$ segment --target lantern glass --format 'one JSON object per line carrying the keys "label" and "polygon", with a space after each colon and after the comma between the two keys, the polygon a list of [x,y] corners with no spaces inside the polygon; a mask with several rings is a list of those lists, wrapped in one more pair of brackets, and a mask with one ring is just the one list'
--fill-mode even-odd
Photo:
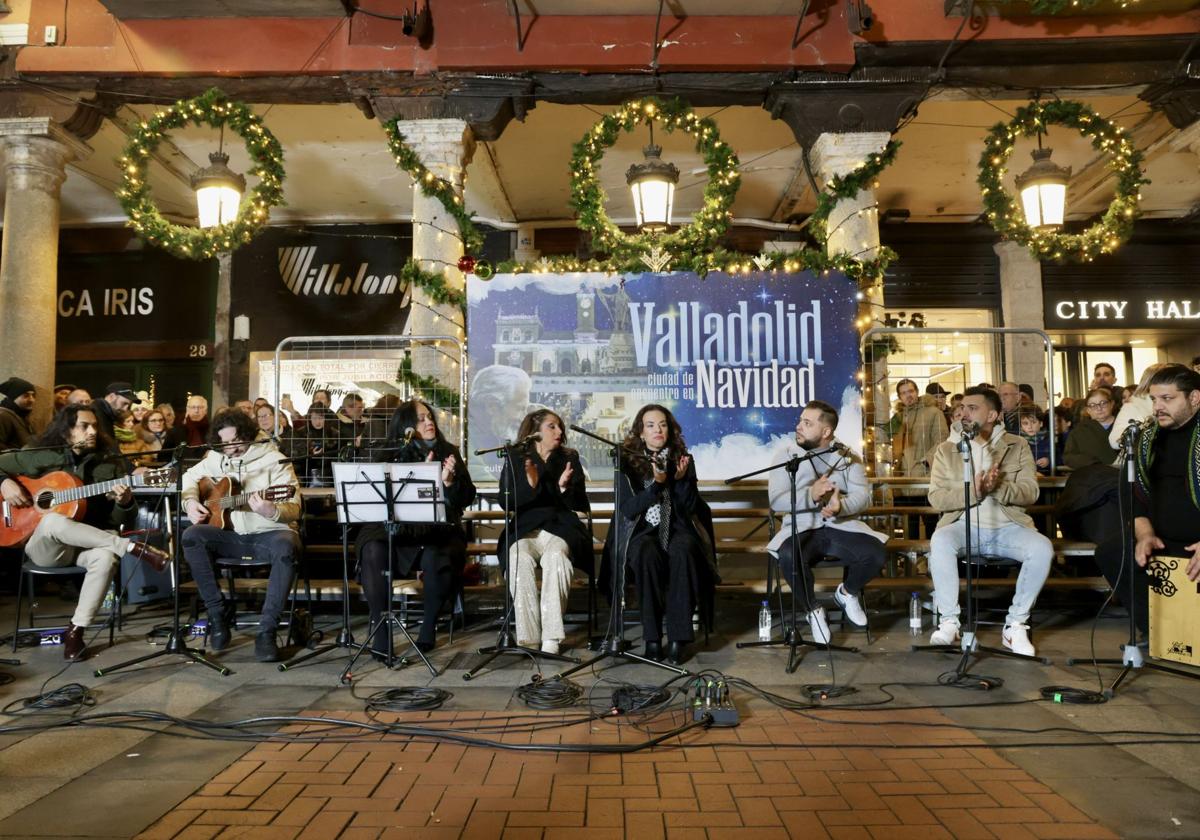
{"label": "lantern glass", "polygon": [[240,207],[241,197],[245,190],[245,178],[228,167],[228,155],[219,151],[210,154],[210,166],[201,169],[192,176],[191,185],[196,194],[199,227],[210,228],[230,223],[236,219]]}
{"label": "lantern glass", "polygon": [[640,229],[653,230],[665,230],[671,225],[675,184],[664,177],[648,175],[630,185],[633,199],[637,224]]}
{"label": "lantern glass", "polygon": [[1047,228],[1060,226],[1064,223],[1067,187],[1071,176],[1071,169],[1058,166],[1051,161],[1052,150],[1048,148],[1038,148],[1032,152],[1034,163],[1030,168],[1016,178],[1016,187],[1020,191],[1026,222],[1032,228]]}

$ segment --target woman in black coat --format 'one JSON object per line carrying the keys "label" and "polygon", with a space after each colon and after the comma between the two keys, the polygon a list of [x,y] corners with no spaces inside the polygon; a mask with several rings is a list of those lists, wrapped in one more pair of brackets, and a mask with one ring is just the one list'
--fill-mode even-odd
{"label": "woman in black coat", "polygon": [[[512,592],[518,644],[557,654],[565,635],[562,618],[575,566],[590,569],[594,559],[591,537],[576,513],[589,511],[583,469],[577,452],[564,446],[567,434],[561,417],[547,408],[526,415],[517,434],[521,443],[508,449],[499,485],[503,508],[515,514],[501,541],[501,559],[507,562],[509,585]],[[542,566],[542,586],[540,594],[537,587],[536,568]]]}
{"label": "woman in black coat", "polygon": [[[441,477],[446,505],[446,522],[401,525],[393,538],[393,576],[398,579],[413,578],[423,572],[424,612],[416,644],[424,653],[433,650],[436,640],[436,620],[441,607],[452,595],[454,575],[461,573],[466,561],[466,539],[461,525],[462,511],[474,501],[476,490],[458,448],[446,440],[438,428],[433,410],[424,401],[412,400],[400,405],[393,414],[389,426],[384,461],[403,462],[436,462],[442,464]],[[371,622],[377,622],[388,605],[391,594],[388,590],[386,571],[388,552],[387,533],[383,524],[365,526],[359,533],[356,542],[360,581],[368,604]],[[371,641],[371,655],[381,659],[390,627],[380,627]],[[408,444],[404,441],[410,428],[412,433]]]}
{"label": "woman in black coat", "polygon": [[622,539],[626,544],[626,560],[638,592],[641,609],[646,657],[662,659],[661,638],[665,621],[668,643],[666,661],[678,665],[686,658],[686,646],[694,640],[693,615],[698,604],[707,602],[716,576],[711,540],[701,520],[708,507],[700,497],[695,466],[686,451],[682,430],[671,412],[662,405],[652,404],[640,408],[622,447]]}

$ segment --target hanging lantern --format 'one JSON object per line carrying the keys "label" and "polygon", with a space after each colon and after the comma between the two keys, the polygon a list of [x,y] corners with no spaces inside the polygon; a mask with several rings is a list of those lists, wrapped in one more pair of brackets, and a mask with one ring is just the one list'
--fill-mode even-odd
{"label": "hanging lantern", "polygon": [[210,228],[233,222],[237,216],[242,195],[246,186],[245,178],[228,167],[229,156],[221,151],[210,153],[210,165],[199,170],[191,177],[191,185],[196,194],[199,224],[200,228]]}
{"label": "hanging lantern", "polygon": [[1027,225],[1035,229],[1051,228],[1061,226],[1065,218],[1066,192],[1072,169],[1058,166],[1051,161],[1052,149],[1041,148],[1039,134],[1039,148],[1032,152],[1034,164],[1014,180],[1020,193]]}
{"label": "hanging lantern", "polygon": [[653,123],[650,127],[650,144],[644,148],[644,162],[632,165],[627,172],[626,177],[632,193],[638,229],[656,233],[667,230],[671,223],[674,191],[679,178],[679,171],[674,165],[660,160],[661,148],[653,143]]}

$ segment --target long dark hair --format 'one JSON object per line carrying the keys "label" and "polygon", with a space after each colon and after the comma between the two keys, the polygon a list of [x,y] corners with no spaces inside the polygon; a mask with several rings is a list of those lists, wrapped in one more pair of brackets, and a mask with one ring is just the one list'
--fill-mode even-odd
{"label": "long dark hair", "polygon": [[422,406],[427,410],[435,428],[436,436],[436,445],[445,445],[447,442],[437,422],[436,413],[428,403],[422,400],[412,399],[399,405],[393,413],[388,425],[387,438],[392,442],[402,441],[408,428],[416,429],[418,421],[418,409]]}
{"label": "long dark hair", "polygon": [[[50,424],[33,443],[38,446],[70,446],[69,432],[76,425],[79,413],[86,411],[96,416],[98,412],[89,404],[68,404],[54,416]],[[108,435],[100,424],[98,415],[96,429],[97,437],[96,450],[104,452],[118,452],[116,442]]]}
{"label": "long dark hair", "polygon": [[[622,444],[623,449],[632,452],[642,452],[646,449],[641,437],[644,425],[644,415],[651,411],[661,412],[666,419],[668,427],[667,440],[664,449],[670,453],[671,459],[676,460],[686,452],[686,444],[680,425],[670,410],[660,404],[648,404],[639,409]],[[651,466],[645,459],[625,457],[626,463],[630,464],[637,473],[645,477],[652,474]]]}
{"label": "long dark hair", "polygon": [[[554,417],[558,422],[563,434],[560,444],[559,449],[564,455],[569,457],[575,454],[574,450],[567,447],[567,428],[561,416],[549,408],[542,408],[527,414],[520,424],[517,435],[518,440],[522,440],[539,431],[540,427],[547,417]],[[533,454],[536,450],[536,443],[531,443],[526,446],[527,453]]]}

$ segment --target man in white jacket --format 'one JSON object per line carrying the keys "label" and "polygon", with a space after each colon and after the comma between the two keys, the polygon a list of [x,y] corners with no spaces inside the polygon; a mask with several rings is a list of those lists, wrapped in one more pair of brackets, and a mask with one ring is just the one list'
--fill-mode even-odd
{"label": "man in white jacket", "polygon": [[[878,575],[884,565],[886,536],[871,529],[856,517],[869,505],[870,497],[863,462],[834,438],[839,416],[835,408],[826,402],[812,400],[805,406],[797,423],[795,441],[787,444],[781,456],[806,458],[794,475],[797,502],[796,537],[802,559],[810,565],[828,559],[844,564],[844,579],[833,596],[852,624],[865,628],[868,619],[861,602],[861,592],[869,581]],[[768,545],[768,551],[777,556],[792,588],[798,587],[795,557],[797,553],[791,537],[791,512],[788,470],[774,470],[769,481],[769,498],[772,510],[786,513],[781,528]],[[803,598],[814,640],[827,645],[831,638],[823,609],[815,605],[810,575]]]}
{"label": "man in white jacket", "polygon": [[[1024,439],[1006,432],[1001,422],[1002,406],[999,394],[987,388],[976,387],[965,390],[963,402],[964,423],[971,423],[978,431],[970,442],[970,460],[973,477],[971,489],[971,546],[973,555],[1012,558],[1022,563],[1002,637],[1005,648],[1030,657],[1036,652],[1028,636],[1028,618],[1046,579],[1053,559],[1053,543],[1038,531],[1023,507],[1034,503],[1040,494],[1031,449]],[[934,604],[941,621],[929,640],[933,645],[952,645],[960,637],[958,557],[965,547],[963,460],[958,445],[962,435],[962,423],[955,423],[949,440],[941,444],[935,452],[930,481],[929,503],[943,514],[930,541],[929,566],[934,586]]]}
{"label": "man in white jacket", "polygon": [[[294,470],[270,439],[260,435],[256,422],[237,408],[219,412],[212,422],[209,435],[213,449],[184,474],[182,494],[184,509],[192,525],[182,533],[182,549],[209,615],[208,644],[216,652],[227,647],[236,605],[225,602],[214,572],[217,558],[251,556],[271,562],[270,574],[255,645],[255,657],[267,663],[279,659],[275,630],[290,590],[294,565],[303,548],[295,526],[301,510]],[[237,493],[250,493],[245,506],[223,511],[232,528],[220,528],[208,523],[213,513],[200,497],[199,484],[203,478],[215,482],[227,477],[237,482]],[[284,498],[272,502],[279,493]]]}

